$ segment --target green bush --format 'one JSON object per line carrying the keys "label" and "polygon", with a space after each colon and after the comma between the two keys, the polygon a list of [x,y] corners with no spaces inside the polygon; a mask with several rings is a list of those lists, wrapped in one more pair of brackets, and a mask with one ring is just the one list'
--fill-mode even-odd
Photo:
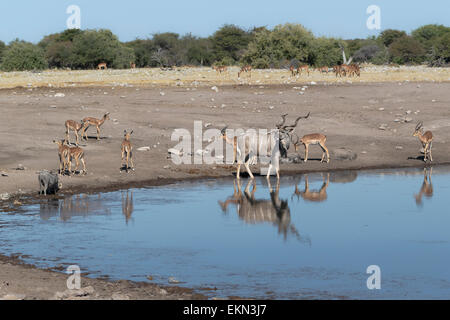
{"label": "green bush", "polygon": [[[132,55],[131,54],[132,49],[124,47],[119,41],[117,37],[111,31],[102,29],[100,30],[88,30],[74,36],[71,60],[71,65],[77,69],[95,69],[99,63],[105,62],[109,66],[114,66],[125,67],[125,65],[129,66],[130,62],[134,61],[134,51]],[[126,62],[122,60],[127,58],[131,61]]]}
{"label": "green bush", "polygon": [[407,36],[406,32],[398,30],[390,29],[389,29],[382,31],[378,38],[379,41],[386,47],[388,47],[394,42],[398,39]]}
{"label": "green bush", "polygon": [[7,71],[15,71],[38,70],[43,70],[48,68],[48,64],[43,50],[39,47],[30,43],[17,40],[9,44],[9,45],[4,52],[1,67],[2,70]]}
{"label": "green bush", "polygon": [[277,25],[272,31],[263,28],[253,34],[253,39],[248,45],[248,47],[243,56],[242,61],[248,63],[253,63],[261,59],[265,61],[271,66],[278,66],[282,61],[296,59],[303,63],[310,63],[312,53],[312,45],[314,38],[313,34],[302,26],[297,24]]}
{"label": "green bush", "polygon": [[220,61],[224,59],[224,58],[228,58],[227,61],[233,60],[233,64],[241,59],[244,51],[247,47],[250,41],[251,37],[250,33],[234,25],[225,25],[214,33],[210,40],[211,40],[214,57],[216,61]]}
{"label": "green bush", "polygon": [[389,48],[389,52],[391,57],[392,62],[399,64],[416,64],[420,63],[424,61],[426,52],[421,43],[417,40],[409,36],[405,36],[400,38],[399,38],[392,43]]}
{"label": "green bush", "polygon": [[1,65],[3,55],[6,48],[6,46],[4,42],[0,41],[0,63]]}

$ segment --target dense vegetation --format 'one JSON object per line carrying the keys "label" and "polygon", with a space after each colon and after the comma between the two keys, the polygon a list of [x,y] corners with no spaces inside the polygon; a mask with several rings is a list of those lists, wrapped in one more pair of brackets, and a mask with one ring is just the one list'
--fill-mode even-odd
{"label": "dense vegetation", "polygon": [[130,68],[131,63],[135,63],[137,67],[162,67],[188,65],[204,66],[217,65],[238,65],[249,64],[256,68],[282,68],[294,64],[304,63],[313,66],[331,66],[342,63],[342,49],[358,63],[368,62],[376,64],[427,64],[431,66],[450,66],[450,28],[442,25],[428,25],[420,27],[409,34],[400,30],[385,30],[377,36],[364,39],[343,40],[335,38],[317,37],[310,31],[298,24],[284,24],[270,29],[263,27],[246,30],[234,25],[224,25],[211,36],[206,38],[196,37],[190,34],[182,36],[175,33],[158,33],[147,39],[139,39],[123,43],[110,30],[80,30],[74,29],[46,36],[37,44],[16,40],[7,45],[0,40],[0,69],[5,71],[22,70],[40,70],[48,68],[94,69],[100,62],[106,62],[109,68]]}

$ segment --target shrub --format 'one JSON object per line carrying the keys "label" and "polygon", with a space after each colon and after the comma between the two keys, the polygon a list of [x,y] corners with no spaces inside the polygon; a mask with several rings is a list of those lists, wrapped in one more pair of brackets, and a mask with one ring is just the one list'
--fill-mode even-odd
{"label": "shrub", "polygon": [[1,67],[2,70],[7,71],[15,71],[38,70],[42,70],[48,68],[48,64],[43,50],[39,47],[30,43],[16,40],[9,45],[6,49],[3,56]]}
{"label": "shrub", "polygon": [[389,50],[392,62],[399,64],[417,64],[423,62],[425,57],[426,52],[421,43],[417,40],[409,36],[405,36],[396,40],[390,45]]}

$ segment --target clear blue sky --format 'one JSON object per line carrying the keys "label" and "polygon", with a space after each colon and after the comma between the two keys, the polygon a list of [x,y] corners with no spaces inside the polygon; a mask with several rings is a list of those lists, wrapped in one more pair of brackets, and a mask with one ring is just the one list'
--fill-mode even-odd
{"label": "clear blue sky", "polygon": [[194,35],[208,36],[224,24],[229,23],[238,25],[244,28],[251,28],[255,26],[266,26],[270,27],[288,22],[302,24],[319,36],[332,36],[344,38],[365,37],[378,34],[377,30],[368,30],[366,26],[367,15],[366,10],[369,5],[378,5],[381,9],[381,29],[395,28],[410,31],[424,24],[436,23],[450,26],[450,0],[444,0],[311,0],[227,0],[223,1],[211,0],[168,0],[164,1],[144,0],[129,0],[125,1],[109,0],[16,0],[0,2],[0,40],[8,42],[16,38],[37,42],[45,35],[65,30],[67,17],[66,10],[69,5],[78,5],[81,9],[81,29],[104,28],[111,29],[123,41],[150,37],[153,33],[170,31],[182,34],[190,32]]}

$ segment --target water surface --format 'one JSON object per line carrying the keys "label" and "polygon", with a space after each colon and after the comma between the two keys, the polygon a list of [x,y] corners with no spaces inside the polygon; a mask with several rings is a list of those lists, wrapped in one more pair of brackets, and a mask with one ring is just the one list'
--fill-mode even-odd
{"label": "water surface", "polygon": [[[235,296],[276,299],[382,299],[450,299],[450,167],[439,167],[425,171],[417,169],[315,174],[282,178],[279,189],[274,178],[269,186],[265,179],[257,179],[255,186],[244,178],[239,185],[231,179],[185,182],[174,185],[97,194],[83,194],[58,200],[42,199],[40,203],[24,207],[25,212],[0,213],[0,254],[21,254],[24,261],[42,267],[53,267],[77,264],[92,277],[107,276],[111,279],[124,279],[153,282],[166,285],[171,277],[181,281],[179,285],[194,288],[207,295],[219,297]],[[369,276],[365,271],[372,264],[381,268],[381,290],[368,290],[366,283]],[[205,287],[218,289],[215,291],[201,291]]]}

